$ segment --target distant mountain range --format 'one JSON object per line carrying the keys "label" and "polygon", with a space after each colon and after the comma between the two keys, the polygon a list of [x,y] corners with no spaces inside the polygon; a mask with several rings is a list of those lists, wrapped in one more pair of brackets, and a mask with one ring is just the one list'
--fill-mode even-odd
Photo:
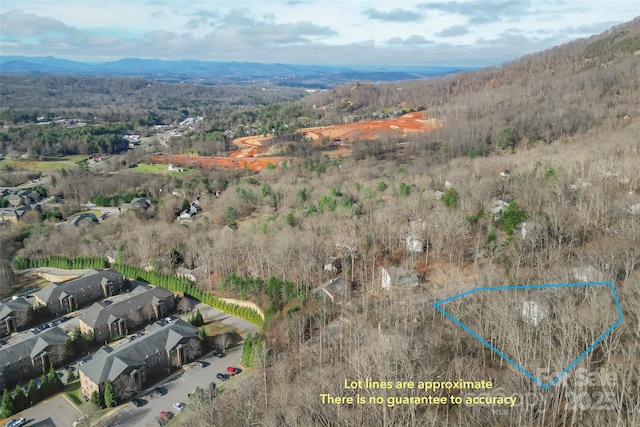
{"label": "distant mountain range", "polygon": [[97,76],[125,76],[146,78],[167,82],[234,83],[252,83],[266,81],[285,86],[323,88],[350,81],[397,81],[435,77],[469,70],[473,70],[478,67],[461,67],[439,66],[428,67],[412,66],[337,66],[273,64],[246,62],[211,62],[191,60],[168,61],[155,59],[126,58],[117,61],[100,63],[86,63],[52,57],[0,56],[0,74],[49,75],[55,74]]}

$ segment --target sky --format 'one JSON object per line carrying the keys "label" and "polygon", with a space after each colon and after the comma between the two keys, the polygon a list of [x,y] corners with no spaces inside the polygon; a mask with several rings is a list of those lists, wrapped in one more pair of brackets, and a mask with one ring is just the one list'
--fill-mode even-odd
{"label": "sky", "polygon": [[213,61],[243,61],[267,63],[399,66],[483,66],[494,65],[579,38],[596,34],[640,15],[640,0],[421,0],[413,1],[345,0],[235,1],[221,0],[74,0],[0,0],[0,55],[50,56],[87,62],[103,62],[133,57],[172,60],[189,59]]}

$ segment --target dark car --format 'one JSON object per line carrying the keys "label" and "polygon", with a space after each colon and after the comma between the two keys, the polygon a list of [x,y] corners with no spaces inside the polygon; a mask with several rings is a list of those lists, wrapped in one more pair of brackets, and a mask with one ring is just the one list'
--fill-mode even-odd
{"label": "dark car", "polygon": [[158,396],[162,396],[166,394],[167,392],[166,388],[162,387],[158,387],[153,390],[153,393]]}
{"label": "dark car", "polygon": [[225,354],[221,352],[217,355],[218,358],[222,358],[225,357]]}
{"label": "dark car", "polygon": [[230,378],[229,375],[222,373],[218,373],[216,376],[216,378],[222,381],[225,381],[229,379]]}
{"label": "dark car", "polygon": [[136,407],[140,407],[144,405],[147,402],[141,399],[135,398],[131,400],[131,403]]}

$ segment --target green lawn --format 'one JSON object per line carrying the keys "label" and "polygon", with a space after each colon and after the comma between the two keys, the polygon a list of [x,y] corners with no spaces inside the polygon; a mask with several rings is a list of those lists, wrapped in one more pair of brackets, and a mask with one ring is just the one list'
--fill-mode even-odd
{"label": "green lawn", "polygon": [[0,170],[4,170],[10,168],[17,170],[26,170],[38,172],[44,172],[53,170],[57,170],[61,168],[68,168],[75,165],[79,161],[87,159],[88,155],[71,155],[69,156],[55,157],[45,158],[43,161],[30,159],[28,160],[20,159],[12,160],[6,159],[0,161]]}
{"label": "green lawn", "polygon": [[82,399],[80,386],[80,382],[81,381],[77,380],[68,385],[65,388],[65,394],[74,405],[80,409],[81,405],[85,403]]}
{"label": "green lawn", "polygon": [[168,165],[162,164],[153,164],[155,165],[147,164],[140,164],[135,167],[123,171],[136,173],[157,174],[167,174],[177,176],[189,175],[195,171],[192,169],[188,169],[183,172],[171,171],[168,170]]}

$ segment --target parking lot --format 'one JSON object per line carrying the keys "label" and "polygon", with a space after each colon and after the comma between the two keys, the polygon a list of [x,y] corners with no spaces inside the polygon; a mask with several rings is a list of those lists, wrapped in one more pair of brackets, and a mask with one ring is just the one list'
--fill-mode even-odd
{"label": "parking lot", "polygon": [[[215,377],[217,373],[226,373],[228,366],[238,366],[242,350],[241,345],[228,351],[225,357],[221,358],[210,356],[198,359],[207,362],[207,366],[199,367],[194,363],[187,365],[181,374],[173,377],[168,381],[159,383],[148,389],[146,393],[138,396],[146,402],[143,406],[137,407],[130,403],[125,405],[110,415],[109,424],[125,427],[140,426],[155,426],[159,425],[153,420],[163,411],[169,411],[178,415],[172,404],[178,402],[187,404],[185,411],[189,410],[188,406],[189,400],[188,396],[196,387],[207,388],[212,381],[218,386],[223,383]],[[152,389],[157,386],[164,386],[168,393],[163,396],[153,396]]]}
{"label": "parking lot", "polygon": [[23,411],[20,416],[27,420],[27,426],[32,427],[44,427],[55,426],[59,427],[66,426],[72,426],[73,422],[83,414],[61,394],[57,396],[47,400],[33,407]]}
{"label": "parking lot", "polygon": [[[137,396],[145,401],[144,405],[137,407],[128,402],[120,406],[99,421],[106,424],[122,426],[158,426],[154,419],[163,411],[178,412],[172,405],[177,402],[187,404],[185,411],[189,411],[188,404],[188,395],[197,387],[205,389],[213,382],[218,386],[223,383],[215,377],[219,373],[227,373],[227,367],[237,367],[241,357],[242,347],[241,343],[233,349],[227,349],[225,357],[220,358],[209,355],[198,359],[205,362],[205,366],[200,367],[194,362],[187,365],[171,377],[151,386]],[[24,417],[27,421],[27,425],[40,427],[51,426],[68,427],[83,414],[78,408],[69,402],[62,394],[39,403],[33,407],[14,415],[15,418]],[[258,332],[255,325],[200,303],[191,308],[199,309],[206,319],[222,322],[231,326],[240,332],[243,337],[248,333]],[[77,316],[81,311],[76,312],[74,317],[60,324],[60,326],[70,330],[77,325]],[[153,396],[152,390],[159,385],[167,388],[167,394],[163,396]],[[90,359],[91,355],[86,355],[70,365],[75,371],[83,361]],[[63,381],[66,382],[66,367],[57,370]],[[115,347],[127,341],[121,340],[109,344]],[[234,381],[232,377],[229,381]]]}

